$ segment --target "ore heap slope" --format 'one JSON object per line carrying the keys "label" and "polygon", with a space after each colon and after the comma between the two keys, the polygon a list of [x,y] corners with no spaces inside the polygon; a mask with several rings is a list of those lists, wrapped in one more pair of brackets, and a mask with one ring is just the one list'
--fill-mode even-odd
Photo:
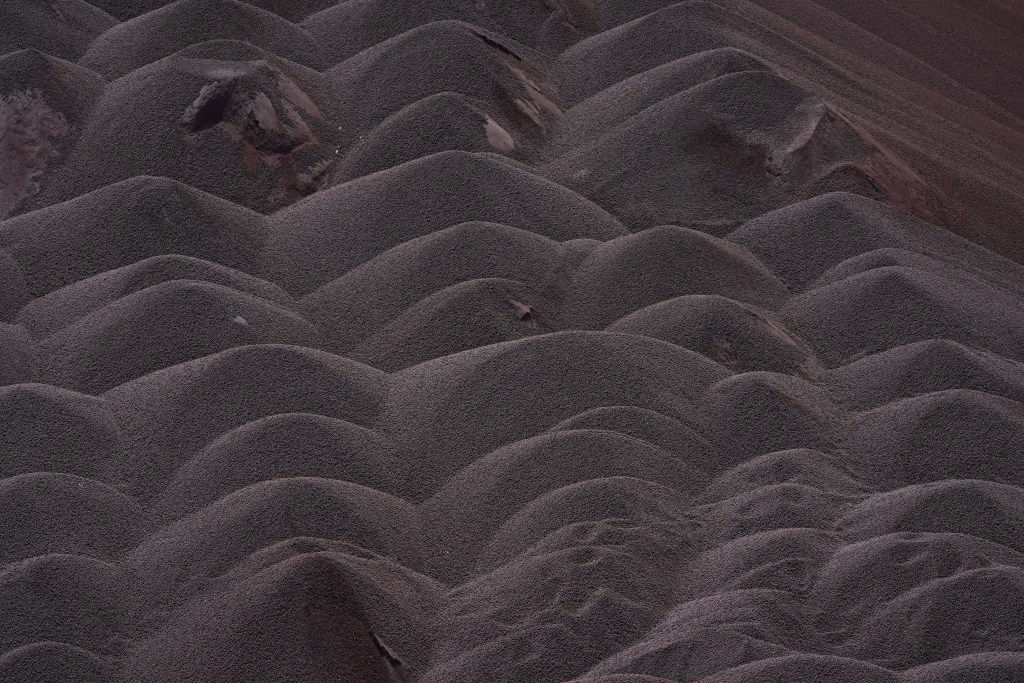
{"label": "ore heap slope", "polygon": [[1024,83],[1024,6],[1012,0],[177,0],[2,0],[0,15],[0,678],[2,683],[938,683],[1024,682]]}

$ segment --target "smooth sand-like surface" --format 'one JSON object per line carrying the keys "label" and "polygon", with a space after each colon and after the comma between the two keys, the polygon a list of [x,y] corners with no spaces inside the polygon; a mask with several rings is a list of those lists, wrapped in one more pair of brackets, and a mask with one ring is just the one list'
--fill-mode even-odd
{"label": "smooth sand-like surface", "polygon": [[4,0],[0,5],[0,683],[1024,683],[1024,8],[1010,0],[729,0]]}

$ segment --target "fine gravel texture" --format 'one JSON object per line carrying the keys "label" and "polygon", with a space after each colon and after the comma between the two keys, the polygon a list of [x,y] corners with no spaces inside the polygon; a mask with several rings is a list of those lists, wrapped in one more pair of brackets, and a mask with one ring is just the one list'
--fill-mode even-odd
{"label": "fine gravel texture", "polygon": [[6,0],[0,3],[0,683],[1024,683],[1024,7],[1007,0]]}

